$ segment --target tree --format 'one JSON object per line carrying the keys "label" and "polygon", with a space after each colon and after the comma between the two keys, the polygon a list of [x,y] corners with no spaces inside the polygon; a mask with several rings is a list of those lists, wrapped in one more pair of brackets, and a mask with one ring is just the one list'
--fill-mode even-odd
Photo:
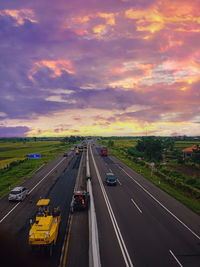
{"label": "tree", "polygon": [[162,151],[163,147],[162,146],[162,142],[160,138],[152,137],[143,137],[142,140],[138,140],[138,144],[137,142],[136,148],[138,151],[143,152],[144,156],[147,160],[153,160],[158,161],[158,162],[162,160]]}
{"label": "tree", "polygon": [[114,145],[114,141],[111,139],[109,139],[108,144],[109,147],[113,147]]}
{"label": "tree", "polygon": [[195,163],[200,164],[200,149],[199,145],[196,145],[196,149],[193,149],[193,153],[191,157],[191,161]]}

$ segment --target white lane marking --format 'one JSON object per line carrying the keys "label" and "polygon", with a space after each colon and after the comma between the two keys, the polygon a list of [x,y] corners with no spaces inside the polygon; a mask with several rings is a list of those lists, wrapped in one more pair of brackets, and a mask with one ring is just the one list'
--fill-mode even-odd
{"label": "white lane marking", "polygon": [[106,192],[103,186],[102,180],[100,175],[95,161],[93,155],[92,151],[91,149],[91,154],[93,162],[96,172],[100,186],[105,202],[110,216],[111,221],[113,225],[116,236],[118,240],[119,245],[124,259],[125,263],[127,267],[133,267],[132,261],[131,260],[127,249],[125,244],[115,217],[110,203]]}
{"label": "white lane marking", "polygon": [[109,167],[109,170],[112,174],[112,171]]}
{"label": "white lane marking", "polygon": [[132,198],[131,200],[136,207],[139,211],[141,214],[142,212],[142,211],[138,206]]}
{"label": "white lane marking", "polygon": [[[62,160],[66,160],[65,159],[64,157],[52,170],[39,181],[29,192],[28,195],[43,181],[58,165],[64,161]],[[15,208],[22,202],[17,203],[0,221],[0,224]]]}
{"label": "white lane marking", "polygon": [[5,216],[0,220],[0,224],[13,210],[20,204],[20,203],[21,202],[17,203]]}
{"label": "white lane marking", "polygon": [[184,223],[169,210],[159,201],[150,193],[141,185],[132,177],[123,169],[122,169],[137,185],[141,188],[152,198],[162,207],[170,214],[179,222],[187,229],[197,238],[200,240],[200,236],[199,236]]}
{"label": "white lane marking", "polygon": [[117,180],[120,185],[122,185],[122,184],[119,180],[118,178]]}
{"label": "white lane marking", "polygon": [[65,160],[65,158],[64,158],[50,171],[36,184],[29,192],[29,194],[44,180],[53,170]]}
{"label": "white lane marking", "polygon": [[171,250],[169,250],[169,251],[174,258],[178,264],[179,266],[183,267],[183,266],[175,256]]}

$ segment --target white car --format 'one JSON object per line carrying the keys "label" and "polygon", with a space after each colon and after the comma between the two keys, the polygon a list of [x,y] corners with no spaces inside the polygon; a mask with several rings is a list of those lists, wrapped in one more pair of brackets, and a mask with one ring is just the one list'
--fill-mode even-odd
{"label": "white car", "polygon": [[16,187],[13,189],[12,190],[9,195],[8,198],[9,201],[21,201],[26,198],[27,194],[28,194],[28,190],[24,187],[22,186],[18,186],[20,187]]}

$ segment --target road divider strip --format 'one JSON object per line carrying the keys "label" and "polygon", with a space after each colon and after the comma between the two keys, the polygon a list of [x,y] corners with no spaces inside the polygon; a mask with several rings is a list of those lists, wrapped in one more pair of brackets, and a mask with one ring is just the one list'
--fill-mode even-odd
{"label": "road divider strip", "polygon": [[96,215],[94,203],[94,201],[92,189],[90,170],[89,165],[89,161],[88,150],[87,148],[87,152],[86,163],[87,161],[86,168],[86,178],[90,178],[87,182],[87,187],[90,197],[90,207],[88,212],[89,218],[89,266],[92,267],[100,267],[101,265],[99,248],[99,244],[98,231]]}
{"label": "road divider strip", "polygon": [[96,172],[97,176],[100,186],[102,192],[110,217],[118,242],[124,259],[126,266],[127,267],[133,267],[133,264],[130,257],[124,241],[119,227],[113,211],[109,200],[107,194],[103,185],[102,180],[100,175],[95,161],[93,155],[92,151],[91,150],[91,154],[93,162]]}

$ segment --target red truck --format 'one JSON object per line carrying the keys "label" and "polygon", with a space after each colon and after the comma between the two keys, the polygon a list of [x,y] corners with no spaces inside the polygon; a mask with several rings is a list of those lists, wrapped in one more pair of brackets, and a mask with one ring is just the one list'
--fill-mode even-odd
{"label": "red truck", "polygon": [[107,156],[108,155],[107,151],[107,147],[103,146],[105,147],[101,147],[100,150],[101,156]]}

